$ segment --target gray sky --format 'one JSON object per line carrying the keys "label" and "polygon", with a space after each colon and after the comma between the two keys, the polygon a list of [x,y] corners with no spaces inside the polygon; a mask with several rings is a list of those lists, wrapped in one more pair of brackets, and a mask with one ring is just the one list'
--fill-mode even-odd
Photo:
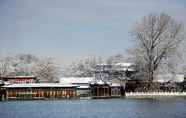
{"label": "gray sky", "polygon": [[159,13],[164,12],[172,16],[179,21],[183,22],[186,27],[186,0],[0,0],[0,56],[12,55],[20,53],[30,53],[41,56],[51,56],[55,58],[58,63],[69,64],[71,61],[84,56],[91,55],[95,55],[105,57],[121,53],[124,54],[126,49],[132,45],[130,34],[130,31],[137,21],[139,21],[142,17],[151,13]]}

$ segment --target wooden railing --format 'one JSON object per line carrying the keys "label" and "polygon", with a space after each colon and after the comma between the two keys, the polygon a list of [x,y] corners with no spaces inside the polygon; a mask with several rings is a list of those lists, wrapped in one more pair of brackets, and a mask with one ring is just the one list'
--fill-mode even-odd
{"label": "wooden railing", "polygon": [[149,97],[147,96],[153,96],[151,97],[156,96],[186,96],[186,92],[126,92],[126,95],[125,93],[126,97],[147,97],[145,96]]}

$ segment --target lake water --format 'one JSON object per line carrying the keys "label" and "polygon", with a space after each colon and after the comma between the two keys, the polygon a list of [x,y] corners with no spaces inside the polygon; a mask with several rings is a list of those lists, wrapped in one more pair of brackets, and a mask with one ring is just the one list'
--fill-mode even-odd
{"label": "lake water", "polygon": [[159,99],[115,99],[93,100],[67,100],[47,101],[12,101],[0,102],[0,118],[186,118],[186,98],[163,98]]}

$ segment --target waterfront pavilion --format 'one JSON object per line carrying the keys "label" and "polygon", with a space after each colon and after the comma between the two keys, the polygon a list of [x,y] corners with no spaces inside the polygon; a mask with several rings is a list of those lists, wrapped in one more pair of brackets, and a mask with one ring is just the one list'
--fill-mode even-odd
{"label": "waterfront pavilion", "polygon": [[33,83],[31,84],[12,84],[3,86],[6,90],[6,99],[9,100],[14,100],[14,99],[18,100],[27,99],[60,99],[75,98],[76,96],[76,89],[80,86],[68,84],[52,83]]}

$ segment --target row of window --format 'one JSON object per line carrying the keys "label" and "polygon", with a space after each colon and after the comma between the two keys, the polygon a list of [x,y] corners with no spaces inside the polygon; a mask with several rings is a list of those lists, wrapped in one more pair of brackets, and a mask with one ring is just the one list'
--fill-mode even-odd
{"label": "row of window", "polygon": [[61,98],[70,97],[74,97],[76,94],[76,92],[72,90],[68,90],[56,91],[44,91],[38,90],[40,91],[11,91],[7,92],[7,96],[10,98],[14,97],[15,98],[23,97],[27,96],[31,97],[30,96],[34,98],[39,98],[37,97],[44,98]]}

